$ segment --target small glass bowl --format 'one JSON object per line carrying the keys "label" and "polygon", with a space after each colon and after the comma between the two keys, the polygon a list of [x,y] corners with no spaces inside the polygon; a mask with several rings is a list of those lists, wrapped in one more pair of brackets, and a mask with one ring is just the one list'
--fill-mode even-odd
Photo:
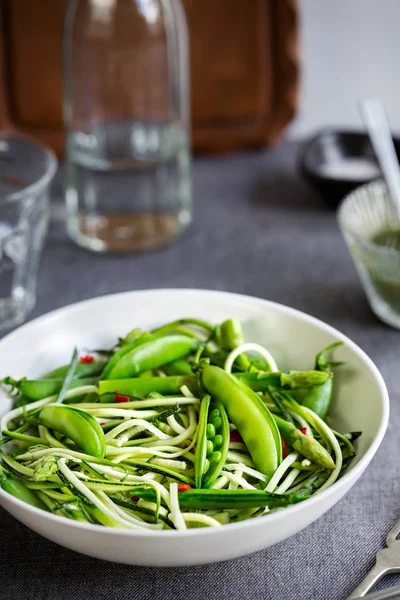
{"label": "small glass bowl", "polygon": [[338,223],[353,259],[372,310],[382,321],[391,326],[400,329],[400,244],[396,247],[389,247],[376,244],[373,240],[379,234],[386,232],[400,233],[400,220],[385,184],[381,179],[363,186],[350,193],[341,203],[337,212]]}

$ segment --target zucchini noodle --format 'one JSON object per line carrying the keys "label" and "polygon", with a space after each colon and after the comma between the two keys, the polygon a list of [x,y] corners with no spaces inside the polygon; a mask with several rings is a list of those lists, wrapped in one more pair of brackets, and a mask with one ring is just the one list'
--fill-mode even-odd
{"label": "zucchini noodle", "polygon": [[242,354],[246,352],[255,352],[259,354],[266,361],[269,372],[276,372],[279,370],[275,361],[273,357],[269,351],[262,346],[258,344],[254,343],[245,343],[232,350],[229,354],[225,361],[224,368],[228,373],[231,373],[233,365],[236,359]]}

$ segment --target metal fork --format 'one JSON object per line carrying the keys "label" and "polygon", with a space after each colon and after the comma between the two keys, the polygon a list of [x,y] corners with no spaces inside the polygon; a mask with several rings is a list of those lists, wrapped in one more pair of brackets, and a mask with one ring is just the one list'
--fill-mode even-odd
{"label": "metal fork", "polygon": [[400,540],[395,539],[400,532],[400,521],[398,521],[388,534],[386,538],[386,548],[379,550],[376,556],[376,561],[375,565],[370,571],[365,578],[350,595],[346,600],[353,600],[364,597],[367,600],[386,600],[400,596],[400,585],[382,590],[371,595],[365,596],[375,583],[376,583],[384,576],[391,573],[400,573]]}

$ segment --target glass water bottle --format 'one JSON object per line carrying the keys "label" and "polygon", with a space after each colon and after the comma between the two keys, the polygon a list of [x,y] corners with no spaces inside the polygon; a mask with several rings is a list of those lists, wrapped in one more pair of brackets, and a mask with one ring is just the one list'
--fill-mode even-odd
{"label": "glass water bottle", "polygon": [[64,115],[67,139],[66,144],[67,178],[66,189],[68,233],[75,242],[93,251],[135,251],[155,248],[168,244],[190,224],[192,208],[190,136],[189,65],[187,28],[181,0],[70,0],[67,7],[64,44]]}

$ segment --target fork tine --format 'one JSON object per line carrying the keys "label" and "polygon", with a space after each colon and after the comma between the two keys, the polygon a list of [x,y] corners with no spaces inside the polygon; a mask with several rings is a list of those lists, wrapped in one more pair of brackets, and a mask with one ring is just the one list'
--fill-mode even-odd
{"label": "fork tine", "polygon": [[400,544],[400,540],[396,540],[397,535],[400,533],[400,519],[389,532],[386,538],[386,543],[387,547],[391,547],[394,543],[399,542]]}

